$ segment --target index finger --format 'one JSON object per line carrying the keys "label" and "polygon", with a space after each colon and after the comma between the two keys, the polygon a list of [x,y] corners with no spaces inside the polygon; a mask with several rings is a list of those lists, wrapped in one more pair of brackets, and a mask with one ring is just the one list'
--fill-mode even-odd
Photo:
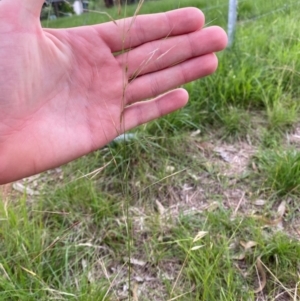
{"label": "index finger", "polygon": [[195,31],[203,27],[205,21],[204,14],[199,10],[195,8],[183,8],[168,12],[149,15],[142,15],[124,19],[93,26],[93,27],[110,48],[112,52],[116,52],[133,47],[155,40],[166,38],[170,36],[181,35]]}

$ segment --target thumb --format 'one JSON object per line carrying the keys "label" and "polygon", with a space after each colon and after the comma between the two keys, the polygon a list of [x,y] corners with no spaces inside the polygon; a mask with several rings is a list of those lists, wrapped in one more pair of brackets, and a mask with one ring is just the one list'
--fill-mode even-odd
{"label": "thumb", "polygon": [[40,16],[41,9],[45,1],[43,0],[1,0],[2,4],[5,5],[9,6],[12,11],[15,15],[15,17],[20,17],[21,19],[25,18],[26,19],[34,17],[35,18],[39,18]]}

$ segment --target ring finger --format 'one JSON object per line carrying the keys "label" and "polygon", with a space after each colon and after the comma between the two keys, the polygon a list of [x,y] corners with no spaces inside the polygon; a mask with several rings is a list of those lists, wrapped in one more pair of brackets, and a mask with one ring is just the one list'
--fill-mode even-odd
{"label": "ring finger", "polygon": [[212,73],[216,70],[218,62],[215,54],[211,53],[195,58],[191,59],[166,69],[138,77],[129,83],[125,92],[125,98],[126,106],[136,102],[157,96],[181,85]]}

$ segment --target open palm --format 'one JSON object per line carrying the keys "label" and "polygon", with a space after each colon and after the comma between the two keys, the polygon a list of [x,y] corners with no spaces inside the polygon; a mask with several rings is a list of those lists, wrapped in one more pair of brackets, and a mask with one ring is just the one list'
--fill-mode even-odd
{"label": "open palm", "polygon": [[195,8],[182,9],[160,14],[140,16],[99,25],[57,30],[41,28],[39,16],[43,0],[1,0],[0,5],[0,143],[0,183],[12,181],[63,164],[103,146],[125,131],[141,124],[169,113],[185,105],[188,99],[187,93],[182,89],[171,90],[184,83],[212,73],[217,68],[217,60],[213,52],[223,49],[226,44],[226,36],[223,30],[217,27],[201,29],[204,23],[204,15]]}

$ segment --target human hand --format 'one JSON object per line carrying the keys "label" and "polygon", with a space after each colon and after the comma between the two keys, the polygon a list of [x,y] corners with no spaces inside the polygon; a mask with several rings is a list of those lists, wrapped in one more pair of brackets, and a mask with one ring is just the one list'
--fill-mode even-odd
{"label": "human hand", "polygon": [[10,182],[61,165],[95,150],[105,145],[122,133],[139,125],[169,113],[182,107],[187,103],[188,95],[184,89],[173,89],[183,84],[214,72],[217,66],[217,59],[213,53],[223,49],[227,42],[226,33],[219,27],[202,28],[204,24],[204,16],[200,11],[194,8],[181,9],[161,14],[145,15],[104,24],[67,29],[43,29],[40,24],[39,15],[44,0],[1,0],[0,5],[0,178],[0,184]]}

